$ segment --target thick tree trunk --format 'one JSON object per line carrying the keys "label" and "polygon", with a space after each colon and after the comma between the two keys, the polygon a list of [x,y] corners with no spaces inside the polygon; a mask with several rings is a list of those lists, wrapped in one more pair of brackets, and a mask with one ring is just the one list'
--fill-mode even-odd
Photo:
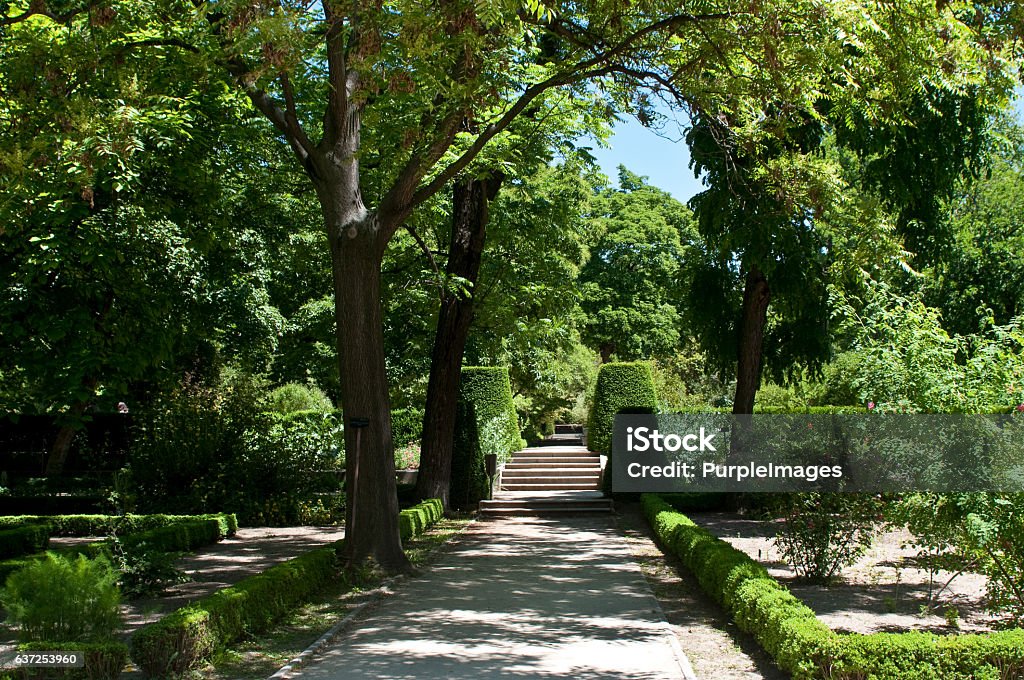
{"label": "thick tree trunk", "polygon": [[387,571],[406,571],[411,567],[402,549],[399,533],[395,467],[391,430],[389,392],[385,370],[382,316],[380,304],[380,267],[385,245],[378,236],[379,229],[368,216],[362,224],[341,223],[345,229],[330,229],[334,281],[337,343],[340,373],[341,401],[345,422],[347,508],[345,547],[348,566],[356,566],[371,558]]}
{"label": "thick tree trunk", "polygon": [[766,277],[757,266],[751,266],[746,276],[745,285],[739,330],[737,380],[733,410],[733,414],[752,414],[756,393],[760,385],[764,331],[770,299],[770,290]]}
{"label": "thick tree trunk", "polygon": [[[59,428],[45,465],[44,474],[48,476],[55,476],[61,474],[67,461],[75,435],[81,428],[81,418],[90,402],[86,400],[79,400],[72,405],[67,416],[67,422]],[[92,395],[99,383],[97,379],[87,379],[83,381],[83,386],[88,394]]]}
{"label": "thick tree trunk", "polygon": [[472,284],[470,296],[463,296],[453,291],[445,291],[441,301],[434,342],[427,392],[416,494],[418,498],[441,498],[446,511],[449,507],[449,494],[454,433],[463,355],[474,312],[474,299],[489,218],[488,202],[499,192],[501,176],[489,179],[466,179],[456,182],[453,189],[453,218],[446,274],[463,278]]}

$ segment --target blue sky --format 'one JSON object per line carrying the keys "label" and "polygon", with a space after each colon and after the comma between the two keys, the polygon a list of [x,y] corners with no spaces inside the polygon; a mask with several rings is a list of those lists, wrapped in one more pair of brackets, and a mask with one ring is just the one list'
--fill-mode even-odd
{"label": "blue sky", "polygon": [[668,120],[660,133],[644,127],[632,117],[627,117],[616,124],[609,149],[602,149],[593,144],[593,154],[597,159],[604,173],[614,182],[617,176],[617,167],[621,164],[637,174],[647,176],[651,184],[667,191],[683,203],[704,188],[689,167],[689,152],[676,122]]}

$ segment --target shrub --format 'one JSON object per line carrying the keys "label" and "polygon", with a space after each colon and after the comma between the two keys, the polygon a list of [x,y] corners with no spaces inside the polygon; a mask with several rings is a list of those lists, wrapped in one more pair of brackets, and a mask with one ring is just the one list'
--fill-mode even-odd
{"label": "shrub", "polygon": [[100,536],[115,532],[123,535],[137,533],[170,525],[181,522],[213,519],[217,520],[226,536],[233,535],[239,526],[234,514],[216,513],[200,515],[171,515],[161,514],[139,515],[134,514],[118,515],[56,515],[52,516],[28,515],[0,517],[0,526],[20,526],[46,524],[50,526],[51,535],[77,537]]}
{"label": "shrub", "polygon": [[343,466],[343,433],[340,415],[334,411],[307,411],[285,414],[264,412],[258,388],[241,380],[218,389],[188,385],[158,405],[151,413],[136,417],[137,429],[131,467],[141,506],[150,511],[195,511],[231,509],[247,524],[297,524],[316,492],[337,490],[336,470]]}
{"label": "shrub", "polygon": [[470,507],[487,495],[487,482],[484,466],[484,455],[497,454],[499,462],[507,460],[513,452],[525,445],[520,436],[507,367],[467,367],[462,369],[462,375],[453,449],[450,500],[455,507]]}
{"label": "shrub", "polygon": [[9,577],[1,599],[11,622],[19,626],[19,638],[25,642],[43,641],[76,642],[104,641],[112,638],[121,623],[120,606],[121,595],[116,585],[116,574],[105,557],[92,560],[80,555],[73,561],[51,551],[44,560],[35,561]]}
{"label": "shrub", "polygon": [[443,516],[443,505],[440,499],[433,498],[425,500],[417,505],[400,512],[399,517],[399,527],[402,540],[406,540],[418,536]]}
{"label": "shrub", "polygon": [[217,651],[245,636],[266,630],[282,616],[320,591],[324,586],[341,577],[336,562],[336,552],[340,547],[340,542],[331,546],[315,550],[277,565],[175,611],[156,622],[138,630],[131,639],[131,657],[147,677],[175,677],[197,667]]}
{"label": "shrub", "polygon": [[113,562],[119,573],[118,585],[125,596],[132,598],[160,595],[170,586],[188,581],[189,577],[175,566],[177,555],[150,548],[144,543],[126,548],[117,537],[111,537],[110,546]]}
{"label": "shrub", "polygon": [[860,494],[828,493],[795,493],[778,497],[777,507],[781,512],[782,520],[774,540],[783,557],[801,577],[816,583],[827,583],[844,568],[853,564],[870,545],[880,521],[883,505],[879,497]]}
{"label": "shrub", "polygon": [[50,536],[50,527],[44,524],[35,524],[7,530],[0,531],[0,558],[17,557],[42,551],[47,547]]}
{"label": "shrub", "polygon": [[[588,420],[588,445],[591,450],[611,457],[612,442],[615,414],[624,411],[653,413],[657,407],[657,400],[650,365],[643,362],[611,363],[602,365],[598,374],[594,397]],[[607,494],[611,489],[611,474],[604,474],[604,488]]]}
{"label": "shrub", "polygon": [[419,442],[422,438],[422,433],[424,414],[423,410],[413,408],[393,409],[391,415],[392,441],[396,448],[415,442]]}
{"label": "shrub", "polygon": [[49,668],[23,669],[22,680],[48,680],[52,679],[73,680],[117,680],[128,661],[128,647],[121,642],[101,642],[91,643],[62,641],[62,642],[45,641],[19,645],[18,652],[76,651],[84,654],[85,664],[83,668]]}
{"label": "shrub", "polygon": [[276,413],[285,414],[302,411],[312,411],[325,412],[334,410],[334,405],[329,397],[316,384],[287,383],[273,390],[267,398],[267,409]]}

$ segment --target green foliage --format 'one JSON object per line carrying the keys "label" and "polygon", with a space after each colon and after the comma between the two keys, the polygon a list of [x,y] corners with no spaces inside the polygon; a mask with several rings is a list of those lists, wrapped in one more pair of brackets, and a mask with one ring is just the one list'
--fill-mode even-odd
{"label": "green foliage", "polygon": [[840,314],[846,321],[843,331],[851,340],[850,354],[840,357],[840,366],[829,378],[829,394],[845,401],[875,402],[878,408],[935,412],[970,413],[985,412],[1008,403],[1024,403],[1024,333],[1019,319],[1014,319],[1004,326],[993,326],[990,319],[974,336],[950,336],[942,326],[939,310],[927,306],[917,297],[898,294],[886,283],[872,283],[862,300],[844,299]]}
{"label": "green foliage", "polygon": [[[611,453],[615,414],[621,411],[654,413],[658,406],[650,365],[643,362],[634,363],[615,363],[603,364],[599,371],[592,404],[588,420],[588,445],[591,450],[610,457]],[[611,475],[605,474],[605,490],[610,491]]]}
{"label": "green foliage", "polygon": [[48,524],[53,536],[72,537],[102,536],[115,531],[122,535],[134,534],[171,525],[180,522],[211,520],[217,521],[223,534],[227,536],[234,535],[238,527],[237,518],[232,514],[219,513],[206,515],[166,515],[162,514],[142,515],[131,514],[121,515],[66,515],[50,516],[28,515],[0,517],[0,527],[14,527],[32,524]]}
{"label": "green foliage", "polygon": [[143,597],[160,595],[170,586],[188,581],[189,577],[175,566],[178,556],[177,552],[165,552],[157,546],[151,547],[144,542],[126,546],[116,537],[111,537],[110,542],[111,559],[119,574],[118,584],[122,594],[131,599]]}
{"label": "green foliage", "polygon": [[43,551],[48,545],[51,532],[50,527],[46,525],[30,525],[17,528],[0,531],[0,559],[4,559]]}
{"label": "green foliage", "polygon": [[683,347],[670,356],[653,360],[651,365],[655,388],[662,412],[675,413],[695,408],[715,406],[720,407],[730,403],[733,391],[728,381],[724,382],[714,370],[705,353],[697,346],[695,341],[691,339]]}
{"label": "green foliage", "polygon": [[1018,626],[1024,623],[1024,494],[967,493],[963,494],[928,494],[918,493],[905,496],[894,511],[895,520],[905,523],[915,537],[914,542],[921,550],[921,555],[944,565],[969,565],[972,569],[985,574],[987,578],[986,606],[995,614]]}
{"label": "green foliage", "polygon": [[273,390],[267,398],[267,406],[268,410],[284,415],[290,414],[301,411],[308,411],[325,412],[334,410],[334,406],[330,399],[320,388],[313,384],[288,383]]}
{"label": "green foliage", "polygon": [[422,431],[424,414],[422,409],[410,408],[392,410],[391,416],[392,439],[396,448],[400,446],[420,441],[422,437]]}
{"label": "green foliage", "polygon": [[277,565],[175,611],[156,622],[138,630],[131,639],[131,658],[148,678],[178,677],[197,667],[227,645],[248,635],[265,631],[291,610],[312,598],[325,586],[341,577],[336,562],[336,552],[341,546],[340,542],[329,547],[318,549]]}
{"label": "green foliage", "polygon": [[443,505],[439,499],[433,498],[424,501],[410,508],[401,511],[399,515],[399,527],[402,540],[413,538],[421,534],[443,516]]}
{"label": "green foliage", "polygon": [[147,511],[232,510],[247,524],[293,524],[303,521],[316,506],[314,492],[335,490],[337,485],[332,473],[343,466],[341,421],[337,412],[301,412],[284,415],[264,412],[259,386],[243,379],[218,387],[190,384],[156,404],[150,412],[136,417],[137,429],[131,464],[141,506]]}
{"label": "green foliage", "polygon": [[86,664],[80,669],[63,668],[59,669],[23,669],[24,675],[19,676],[20,680],[117,680],[127,663],[129,652],[127,646],[120,642],[98,642],[44,641],[23,644],[18,647],[19,652],[33,652],[74,651],[83,652]]}
{"label": "green foliage", "polygon": [[598,238],[591,248],[590,259],[580,272],[581,306],[586,316],[582,339],[606,361],[614,356],[621,361],[670,356],[679,344],[684,319],[677,301],[681,298],[680,273],[689,250],[688,243],[697,237],[691,210],[663,191],[646,184],[645,179],[619,166],[619,189],[598,188],[591,203],[590,214],[591,228]]}
{"label": "green foliage", "polygon": [[487,496],[487,483],[484,466],[484,455],[496,454],[501,463],[524,445],[520,436],[507,368],[503,367],[463,367],[453,450],[450,502],[457,507],[470,507]]}
{"label": "green foliage", "polygon": [[116,584],[117,575],[104,556],[91,560],[81,555],[72,560],[50,551],[43,560],[35,561],[9,577],[1,598],[10,622],[19,627],[19,638],[26,642],[52,641],[57,642],[88,642],[109,640],[116,634],[121,624],[120,604],[121,596]]}
{"label": "green foliage", "polygon": [[883,501],[877,497],[858,494],[820,493],[785,494],[775,499],[775,507],[782,520],[778,526],[774,541],[781,554],[800,576],[812,582],[826,584],[845,567],[852,565],[869,546],[882,519]]}

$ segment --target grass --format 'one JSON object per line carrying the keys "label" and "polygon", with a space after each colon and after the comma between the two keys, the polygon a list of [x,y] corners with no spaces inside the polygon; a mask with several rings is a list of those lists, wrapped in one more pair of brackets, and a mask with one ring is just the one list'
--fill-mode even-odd
{"label": "grass", "polygon": [[[356,607],[371,598],[384,579],[382,573],[366,572],[356,588],[347,589],[339,586],[324,592],[318,600],[299,609],[276,626],[272,631],[239,644],[220,654],[211,667],[202,670],[201,677],[213,680],[263,680],[297,655]],[[406,554],[415,567],[422,568],[430,564],[438,549],[463,531],[470,524],[466,518],[441,519],[425,534],[405,543]]]}

